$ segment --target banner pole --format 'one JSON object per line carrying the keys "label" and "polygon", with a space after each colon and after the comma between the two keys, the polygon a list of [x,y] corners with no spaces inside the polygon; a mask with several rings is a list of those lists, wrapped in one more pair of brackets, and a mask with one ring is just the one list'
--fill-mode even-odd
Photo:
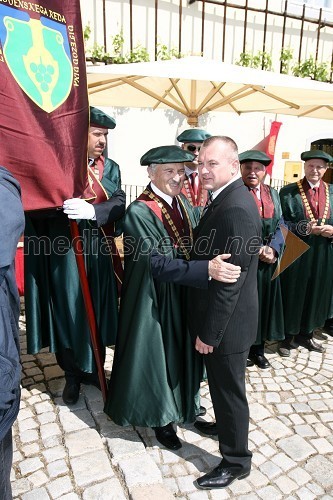
{"label": "banner pole", "polygon": [[98,332],[96,318],[92,300],[88,281],[84,261],[82,240],[76,220],[70,220],[70,227],[72,238],[72,242],[77,264],[81,287],[84,300],[88,323],[89,324],[91,341],[97,367],[99,380],[104,403],[106,401],[107,391],[107,387],[104,369],[104,362],[102,354],[101,344]]}

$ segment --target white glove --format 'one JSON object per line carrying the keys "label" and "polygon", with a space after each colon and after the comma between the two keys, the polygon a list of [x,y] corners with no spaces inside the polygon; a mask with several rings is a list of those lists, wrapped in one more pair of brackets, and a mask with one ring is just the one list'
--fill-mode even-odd
{"label": "white glove", "polygon": [[64,201],[63,206],[64,213],[67,214],[69,219],[80,219],[95,220],[96,218],[95,209],[93,205],[82,199],[78,198],[71,198],[73,199],[68,199]]}

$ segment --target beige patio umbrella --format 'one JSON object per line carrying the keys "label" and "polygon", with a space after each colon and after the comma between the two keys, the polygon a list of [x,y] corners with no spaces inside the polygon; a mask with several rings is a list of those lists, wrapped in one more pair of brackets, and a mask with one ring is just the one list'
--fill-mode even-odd
{"label": "beige patio umbrella", "polygon": [[333,85],[301,78],[248,68],[192,56],[180,59],[142,63],[119,64],[96,66],[87,66],[88,89],[90,104],[96,106],[109,106],[151,108],[171,108],[186,116],[189,125],[198,126],[198,117],[210,111],[221,111],[241,113],[250,112],[270,112],[333,119]]}

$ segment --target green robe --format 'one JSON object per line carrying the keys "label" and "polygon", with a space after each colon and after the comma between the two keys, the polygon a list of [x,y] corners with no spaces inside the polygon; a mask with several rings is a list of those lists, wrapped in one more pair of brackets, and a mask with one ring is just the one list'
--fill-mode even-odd
{"label": "green robe", "polygon": [[[125,264],[117,341],[108,395],[104,410],[116,424],[124,426],[129,425],[149,427],[163,426],[171,422],[193,422],[199,405],[198,393],[202,374],[202,358],[195,350],[189,335],[186,322],[185,287],[168,282],[156,284],[152,276],[150,261],[150,252],[164,238],[168,238],[168,234],[162,222],[144,202],[134,201],[127,210],[124,225],[124,242]],[[169,245],[164,247],[165,254],[173,258],[177,258],[177,251]],[[188,214],[192,216],[189,205]]]}
{"label": "green robe", "polygon": [[[26,214],[25,243],[25,271],[25,295],[27,346],[28,353],[34,354],[48,346],[51,352],[56,352],[60,348],[69,348],[73,350],[76,365],[84,372],[91,373],[96,371],[94,356],[91,346],[90,335],[74,252],[71,247],[71,235],[68,217],[61,211],[51,211],[49,216],[46,211]],[[100,241],[104,235],[98,227],[96,221],[82,220],[78,223],[83,240],[85,264],[99,332],[103,346],[114,345],[117,330],[118,302],[116,285],[111,257],[106,248],[106,244]],[[101,183],[110,197],[121,185],[119,165],[109,159],[105,159],[103,175]],[[46,246],[36,252],[31,245],[37,239],[47,241]],[[61,241],[65,241],[65,246],[61,247]]]}
{"label": "green robe", "polygon": [[[281,289],[279,276],[272,281],[272,277],[278,264],[268,264],[259,260],[258,269],[258,284],[259,306],[259,317],[257,338],[255,344],[261,344],[266,340],[280,340],[284,338],[284,331],[283,308]],[[268,240],[269,244],[269,237],[273,235],[276,230],[282,214],[278,193],[275,189],[270,188],[270,192],[274,206],[274,213],[272,218],[262,218],[262,237],[263,241]]]}
{"label": "green robe", "polygon": [[[326,319],[332,315],[331,306],[333,287],[333,250],[332,239],[314,235],[303,235],[304,231],[296,230],[304,228],[304,221],[309,221],[305,214],[302,201],[297,184],[293,183],[284,187],[280,191],[281,206],[285,222],[293,224],[292,229],[295,234],[311,247],[280,275],[284,307],[285,329],[286,334],[295,335],[301,332],[310,333],[316,328],[324,325]],[[330,208],[330,218],[326,220],[325,224],[333,225],[333,186],[329,184]],[[294,227],[296,223],[300,223],[298,227]]]}

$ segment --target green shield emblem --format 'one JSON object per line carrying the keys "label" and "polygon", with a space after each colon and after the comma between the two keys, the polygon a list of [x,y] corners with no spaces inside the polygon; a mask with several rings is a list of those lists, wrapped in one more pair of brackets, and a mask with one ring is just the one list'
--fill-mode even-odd
{"label": "green shield emblem", "polygon": [[7,31],[6,41],[3,50],[7,64],[14,78],[29,98],[45,111],[49,113],[56,109],[65,101],[71,90],[73,79],[73,71],[71,62],[64,49],[64,42],[62,34],[58,31],[45,26],[37,19],[31,19],[27,22],[6,16],[3,21]]}

